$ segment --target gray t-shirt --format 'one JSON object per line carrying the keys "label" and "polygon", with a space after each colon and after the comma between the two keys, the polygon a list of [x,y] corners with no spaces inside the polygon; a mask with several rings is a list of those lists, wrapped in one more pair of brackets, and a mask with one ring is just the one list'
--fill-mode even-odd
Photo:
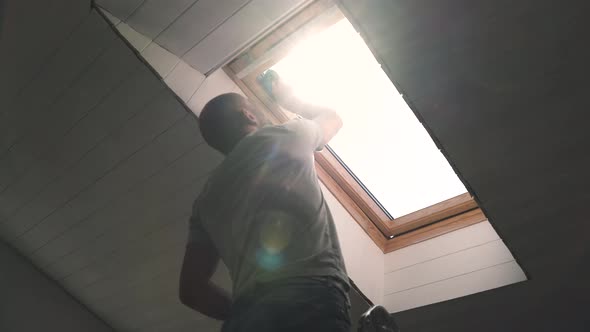
{"label": "gray t-shirt", "polygon": [[233,282],[233,296],[237,297],[243,292],[260,284],[292,277],[313,276],[325,276],[335,278],[348,288],[348,280],[333,219],[322,193],[315,170],[313,154],[315,150],[321,149],[322,133],[317,123],[304,119],[296,119],[282,125],[265,127],[242,139],[211,176],[203,191],[195,202],[190,223],[189,242],[205,242],[213,245],[228,268]]}

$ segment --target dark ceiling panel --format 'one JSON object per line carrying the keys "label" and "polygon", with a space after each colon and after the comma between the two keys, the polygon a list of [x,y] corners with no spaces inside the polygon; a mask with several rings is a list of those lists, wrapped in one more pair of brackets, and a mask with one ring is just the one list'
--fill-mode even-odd
{"label": "dark ceiling panel", "polygon": [[[90,15],[70,36],[64,46],[57,51],[46,63],[37,75],[21,90],[20,97],[7,104],[0,126],[0,188],[0,192],[16,182],[28,168],[30,162],[33,158],[31,151],[21,148],[27,145],[26,140],[21,140],[27,131],[44,113],[53,115],[55,112],[47,111],[71,85],[75,84],[81,70],[89,67],[109,44],[108,41],[114,41],[115,37],[102,18],[96,13]],[[45,126],[48,124],[41,121],[40,126]]]}
{"label": "dark ceiling panel", "polygon": [[[0,73],[0,100],[3,104],[13,99],[15,94],[19,92],[37,73],[51,56],[64,42],[68,37],[69,33],[75,28],[90,11],[90,0],[56,0],[54,1],[36,1],[32,3],[28,1],[4,1],[0,43]],[[6,109],[0,109],[1,115]]]}

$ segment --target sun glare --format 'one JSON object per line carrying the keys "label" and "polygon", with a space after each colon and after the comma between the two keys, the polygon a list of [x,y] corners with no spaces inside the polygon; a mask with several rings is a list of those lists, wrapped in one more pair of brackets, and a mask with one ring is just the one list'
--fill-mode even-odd
{"label": "sun glare", "polygon": [[340,132],[330,143],[331,147],[392,216],[398,217],[466,192],[465,188],[446,160],[384,72],[362,39],[345,18],[331,27],[302,42],[282,60],[273,67],[286,82],[292,85],[297,95],[308,101],[335,109],[343,117],[344,126]]}

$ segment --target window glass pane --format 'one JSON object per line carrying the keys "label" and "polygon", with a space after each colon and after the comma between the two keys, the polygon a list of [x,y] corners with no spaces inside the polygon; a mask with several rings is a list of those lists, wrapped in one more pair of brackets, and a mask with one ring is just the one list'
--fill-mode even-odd
{"label": "window glass pane", "polygon": [[364,42],[345,18],[335,25],[300,43],[292,52],[273,67],[282,79],[293,86],[297,95],[311,102],[332,107],[342,116],[344,124],[342,131],[328,144],[393,217],[399,217],[466,192],[465,188],[430,137],[381,68]]}

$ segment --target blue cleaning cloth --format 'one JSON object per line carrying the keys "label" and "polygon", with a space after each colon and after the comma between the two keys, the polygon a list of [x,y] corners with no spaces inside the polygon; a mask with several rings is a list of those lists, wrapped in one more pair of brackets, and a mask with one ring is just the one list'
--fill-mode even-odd
{"label": "blue cleaning cloth", "polygon": [[268,69],[257,77],[257,81],[263,88],[271,98],[275,99],[275,97],[272,90],[272,84],[278,80],[279,76],[277,72],[271,69]]}

